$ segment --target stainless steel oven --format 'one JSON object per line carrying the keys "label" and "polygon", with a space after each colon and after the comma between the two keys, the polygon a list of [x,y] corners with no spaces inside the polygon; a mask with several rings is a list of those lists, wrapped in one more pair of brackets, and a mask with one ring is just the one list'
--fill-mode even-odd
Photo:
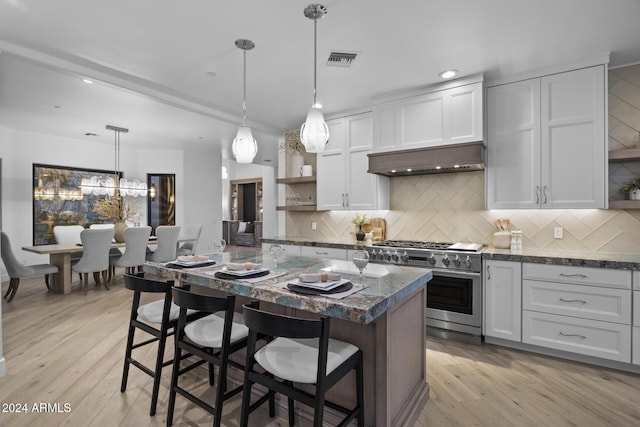
{"label": "stainless steel oven", "polygon": [[407,241],[384,241],[375,243],[368,249],[371,262],[384,263],[430,268],[434,276],[427,284],[426,325],[428,334],[477,344],[482,343],[482,301],[481,252],[483,245],[470,243],[460,244]]}

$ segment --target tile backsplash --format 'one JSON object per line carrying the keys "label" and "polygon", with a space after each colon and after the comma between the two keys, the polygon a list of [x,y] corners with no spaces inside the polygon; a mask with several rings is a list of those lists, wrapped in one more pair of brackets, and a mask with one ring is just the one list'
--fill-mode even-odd
{"label": "tile backsplash", "polygon": [[[613,252],[640,252],[640,210],[485,210],[484,205],[484,171],[391,178],[390,190],[390,211],[366,211],[368,217],[384,217],[387,223],[387,238],[397,239],[459,242],[477,242],[491,245],[497,218],[509,218],[513,227],[523,231],[523,247],[540,249]],[[640,147],[640,65],[609,70],[609,150]],[[354,212],[331,211],[327,212],[288,212],[286,219],[286,234],[294,236],[341,238],[353,235],[354,227],[351,222]],[[631,177],[640,176],[640,162],[610,163],[609,178],[611,200],[617,200],[626,198],[619,188]],[[561,227],[565,230],[563,239],[553,239],[553,227]],[[311,222],[316,222],[317,230],[311,231]]]}

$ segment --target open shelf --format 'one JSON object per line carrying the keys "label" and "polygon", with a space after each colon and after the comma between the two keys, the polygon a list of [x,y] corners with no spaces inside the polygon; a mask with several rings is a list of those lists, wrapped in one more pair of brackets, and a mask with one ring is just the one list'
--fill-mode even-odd
{"label": "open shelf", "polygon": [[277,205],[276,210],[281,211],[316,211],[317,207],[316,205],[299,205],[297,206],[278,206]]}
{"label": "open shelf", "polygon": [[276,179],[276,183],[281,184],[293,184],[312,183],[316,182],[316,177],[314,176],[310,176],[306,177],[298,177],[282,178],[278,178]]}
{"label": "open shelf", "polygon": [[640,160],[640,148],[635,149],[628,149],[612,151],[609,151],[609,162],[616,162],[635,161]]}

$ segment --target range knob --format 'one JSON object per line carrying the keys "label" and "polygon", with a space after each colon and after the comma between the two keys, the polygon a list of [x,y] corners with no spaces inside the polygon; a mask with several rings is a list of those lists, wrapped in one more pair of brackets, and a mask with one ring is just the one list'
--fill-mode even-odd
{"label": "range knob", "polygon": [[463,266],[467,268],[471,267],[472,263],[472,262],[469,255],[468,257],[467,255],[466,259],[462,261]]}
{"label": "range knob", "polygon": [[394,262],[398,262],[399,258],[399,255],[397,251],[394,251],[392,255],[391,256],[391,257]]}
{"label": "range knob", "polygon": [[457,267],[459,267],[461,263],[461,261],[458,255],[457,254],[453,260],[453,264]]}
{"label": "range knob", "polygon": [[444,255],[441,261],[442,261],[442,262],[445,266],[449,266],[450,262],[450,261],[447,254],[444,254]]}
{"label": "range knob", "polygon": [[406,251],[404,251],[401,256],[401,260],[403,263],[407,263],[408,261],[408,255]]}
{"label": "range knob", "polygon": [[386,250],[383,255],[385,260],[390,261],[391,257],[391,253],[390,250]]}
{"label": "range knob", "polygon": [[431,265],[435,265],[436,261],[435,255],[432,252],[427,259],[427,260]]}

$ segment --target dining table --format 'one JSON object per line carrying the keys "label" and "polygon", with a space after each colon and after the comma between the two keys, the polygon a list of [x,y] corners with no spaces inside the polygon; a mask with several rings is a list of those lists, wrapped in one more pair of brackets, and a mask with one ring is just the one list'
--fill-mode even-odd
{"label": "dining table", "polygon": [[[259,299],[262,309],[291,316],[316,318],[323,316],[330,318],[330,336],[354,344],[362,350],[364,363],[364,426],[397,426],[414,425],[429,395],[429,386],[426,380],[425,340],[426,283],[432,278],[432,270],[406,266],[371,264],[364,267],[362,279],[352,261],[310,257],[288,256],[276,263],[269,252],[248,249],[230,251],[210,257],[216,264],[188,265],[181,266],[174,263],[144,263],[145,274],[160,280],[172,280],[179,286],[189,285],[192,292],[216,295],[236,295],[236,311],[242,311],[242,304]],[[320,293],[298,288],[303,274],[323,274],[338,276],[351,284],[345,291]],[[348,407],[355,404],[355,377],[348,376],[336,384],[327,394],[327,400],[341,403]],[[295,411],[311,425],[313,409],[296,403]],[[287,417],[287,399],[276,399],[276,414]],[[326,425],[334,425],[338,418],[331,408],[326,408],[325,417]],[[243,382],[243,371],[233,370],[228,371],[229,381]],[[243,275],[242,271],[231,274],[240,264],[256,270],[256,275]]]}
{"label": "dining table", "polygon": [[[71,292],[72,273],[71,266],[71,255],[84,252],[81,244],[69,243],[64,244],[51,244],[41,245],[23,246],[22,250],[32,253],[43,255],[49,255],[49,263],[58,267],[59,271],[51,289],[53,293],[68,294]],[[193,242],[197,238],[190,237],[178,238],[178,243]],[[110,248],[125,248],[127,243],[113,242]],[[157,245],[157,239],[152,235],[149,240],[149,245]]]}

